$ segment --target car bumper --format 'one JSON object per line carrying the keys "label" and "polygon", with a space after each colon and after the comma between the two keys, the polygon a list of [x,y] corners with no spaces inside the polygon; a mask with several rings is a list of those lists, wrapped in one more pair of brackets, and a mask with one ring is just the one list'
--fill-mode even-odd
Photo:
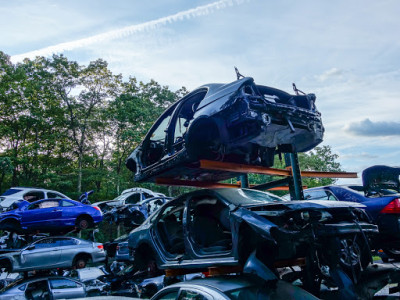
{"label": "car bumper", "polygon": [[105,261],[106,255],[105,251],[100,251],[92,253],[92,261],[93,263],[97,263]]}

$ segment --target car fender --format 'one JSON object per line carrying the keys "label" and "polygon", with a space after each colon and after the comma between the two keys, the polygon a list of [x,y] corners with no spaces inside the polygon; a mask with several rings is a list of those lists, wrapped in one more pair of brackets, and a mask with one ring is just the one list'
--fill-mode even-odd
{"label": "car fender", "polygon": [[9,264],[10,264],[11,267],[10,272],[12,272],[14,268],[15,260],[13,256],[0,256],[0,264],[4,263],[5,262]]}
{"label": "car fender", "polygon": [[237,222],[241,223],[242,222],[246,223],[252,229],[258,234],[267,240],[275,243],[277,241],[272,237],[271,231],[274,228],[278,228],[278,226],[267,219],[263,217],[258,215],[255,213],[244,208],[238,208],[237,210],[231,213],[233,218],[235,218]]}
{"label": "car fender", "polygon": [[21,216],[16,214],[12,214],[14,215],[9,215],[2,217],[0,217],[0,223],[1,223],[8,221],[15,221],[20,223],[21,221]]}
{"label": "car fender", "polygon": [[185,137],[186,141],[187,144],[190,145],[195,137],[197,132],[203,128],[205,124],[210,124],[210,123],[214,124],[217,128],[219,137],[220,137],[221,141],[221,143],[225,143],[228,141],[229,137],[228,133],[226,129],[225,123],[223,119],[216,117],[209,117],[205,115],[203,115],[196,118],[190,123],[187,134]]}

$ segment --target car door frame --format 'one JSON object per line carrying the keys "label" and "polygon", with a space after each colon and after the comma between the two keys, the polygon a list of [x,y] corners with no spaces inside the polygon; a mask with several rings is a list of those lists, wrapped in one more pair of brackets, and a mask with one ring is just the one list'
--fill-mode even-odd
{"label": "car door frame", "polygon": [[[208,89],[204,87],[203,88],[199,88],[189,94],[180,100],[177,106],[174,110],[171,116],[167,129],[165,145],[166,151],[170,156],[174,156],[181,152],[186,148],[184,148],[178,151],[174,151],[173,147],[175,144],[175,132],[177,119],[182,107],[189,101],[200,94],[205,93],[201,99],[198,99],[198,104],[203,101],[207,94]],[[194,111],[193,114],[191,122],[195,113]]]}
{"label": "car door frame", "polygon": [[159,160],[151,164],[143,166],[144,162],[144,161],[143,157],[140,157],[141,162],[142,166],[141,165],[142,170],[147,170],[145,169],[151,168],[155,165],[161,162],[167,151],[167,143],[168,139],[167,137],[167,133],[169,129],[170,123],[172,119],[176,109],[180,102],[176,102],[169,108],[157,119],[144,138],[141,144],[142,151],[140,155],[141,156],[148,150],[149,147],[152,134],[156,131],[164,119],[167,118],[164,116],[170,114],[170,118],[166,127],[164,131],[165,133],[163,150],[164,156],[159,159]]}
{"label": "car door frame", "polygon": [[163,261],[170,263],[178,263],[182,257],[186,256],[186,245],[185,248],[185,252],[183,255],[179,254],[172,257],[173,254],[167,251],[162,241],[162,239],[158,231],[157,225],[164,211],[169,207],[180,201],[182,201],[184,205],[182,218],[181,223],[183,234],[184,244],[185,242],[185,231],[184,227],[185,213],[187,209],[187,203],[186,201],[187,197],[183,196],[185,197],[181,197],[172,203],[170,202],[166,205],[162,207],[160,211],[151,222],[153,226],[151,227],[150,232],[151,237],[153,241],[153,243],[161,257]]}
{"label": "car door frame", "polygon": [[200,196],[208,197],[212,197],[221,202],[225,205],[227,209],[230,209],[228,203],[223,199],[219,197],[215,194],[209,193],[203,193],[201,194],[197,194],[187,197],[186,201],[184,218],[184,222],[185,252],[191,257],[200,259],[205,258],[205,259],[210,258],[214,258],[217,260],[221,258],[234,258],[234,252],[235,245],[234,240],[235,230],[235,226],[233,226],[231,218],[229,219],[231,235],[232,243],[232,247],[230,250],[226,251],[220,253],[214,252],[207,254],[202,254],[195,248],[200,248],[192,242],[190,230],[191,222],[189,221],[190,205],[190,201],[192,198],[196,198]]}

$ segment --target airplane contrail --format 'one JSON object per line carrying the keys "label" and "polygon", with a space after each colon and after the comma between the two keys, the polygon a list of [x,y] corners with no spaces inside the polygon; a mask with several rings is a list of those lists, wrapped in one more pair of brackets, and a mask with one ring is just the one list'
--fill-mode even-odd
{"label": "airplane contrail", "polygon": [[33,59],[37,56],[49,56],[78,48],[84,47],[98,42],[116,39],[124,37],[148,30],[156,29],[158,27],[170,23],[207,15],[213,12],[235,4],[240,4],[246,1],[244,0],[221,0],[206,5],[200,6],[168,16],[139,24],[129,26],[84,38],[69,42],[62,43],[36,50],[12,56],[11,59],[14,62],[22,61],[25,58]]}

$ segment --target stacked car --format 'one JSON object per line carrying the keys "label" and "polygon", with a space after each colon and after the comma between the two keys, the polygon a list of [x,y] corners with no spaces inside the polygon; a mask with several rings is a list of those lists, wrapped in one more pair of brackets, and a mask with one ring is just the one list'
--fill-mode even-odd
{"label": "stacked car", "polygon": [[[87,197],[94,191],[83,193],[77,202],[58,192],[36,188],[12,187],[1,196],[0,230],[7,232],[0,240],[0,273],[19,273],[16,280],[0,292],[0,299],[59,299],[112,294],[122,296],[155,296],[151,299],[313,299],[321,293],[322,287],[342,299],[369,298],[383,283],[400,281],[400,272],[374,266],[376,279],[371,275],[372,252],[380,246],[393,257],[400,256],[400,199],[400,169],[379,166],[365,171],[363,186],[331,186],[304,190],[305,200],[290,200],[251,188],[206,188],[185,193],[173,199],[155,191],[138,187],[126,189],[115,199],[91,204]],[[238,175],[237,169],[243,170],[243,165],[259,168],[273,167],[275,155],[290,154],[307,151],[322,142],[324,130],[314,94],[302,93],[294,84],[294,95],[277,89],[255,83],[253,78],[241,76],[237,70],[238,80],[228,84],[205,84],[175,103],[162,114],[125,162],[137,182],[147,181],[206,187]],[[130,232],[102,243],[96,242],[96,227],[101,223],[110,230]],[[231,167],[205,169],[201,164],[205,160],[222,163]],[[286,182],[293,188],[295,179]]]}

